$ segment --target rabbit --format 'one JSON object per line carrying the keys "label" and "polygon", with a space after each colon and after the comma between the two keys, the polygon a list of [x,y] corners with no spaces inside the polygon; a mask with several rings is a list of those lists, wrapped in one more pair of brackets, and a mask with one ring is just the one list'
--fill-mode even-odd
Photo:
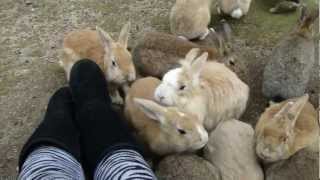
{"label": "rabbit", "polygon": [[204,157],[209,161],[216,167],[218,168],[221,173],[222,179],[227,180],[264,180],[264,176],[262,168],[259,164],[258,159],[255,153],[254,144],[254,130],[250,125],[235,119],[231,119],[220,123],[215,130],[210,133],[209,138],[208,144],[204,147]]}
{"label": "rabbit", "polygon": [[312,37],[312,25],[317,17],[318,17],[319,11],[312,13],[307,13],[305,8],[302,8],[301,16],[298,25],[294,31],[282,40],[280,42],[274,49],[264,70],[263,79],[263,86],[262,91],[264,96],[274,101],[279,102],[286,99],[302,96],[305,92],[315,60],[315,43]]}
{"label": "rabbit", "polygon": [[196,114],[203,123],[205,127],[209,132],[215,128],[219,122],[235,118],[239,118],[245,110],[249,95],[249,87],[242,81],[238,78],[236,74],[229,69],[223,64],[216,62],[207,62],[208,53],[204,53],[199,57],[197,57],[200,51],[199,49],[193,49],[186,55],[185,60],[181,61],[182,67],[171,70],[165,74],[160,85],[157,88],[155,92],[155,100],[161,104],[169,106],[176,106],[190,113]]}
{"label": "rabbit", "polygon": [[218,49],[220,57],[219,61],[221,61],[228,65],[235,65],[235,61],[236,59],[232,46],[233,44],[232,29],[229,23],[224,19],[223,19],[218,22],[218,23],[214,25],[214,31],[210,32],[206,39],[202,40],[195,40],[191,41],[201,46],[210,46]]}
{"label": "rabbit", "polygon": [[282,102],[271,105],[261,116],[255,128],[256,146],[256,153],[264,162],[269,163],[287,159],[300,150],[311,144],[319,138],[319,128],[317,112],[310,102],[308,102],[309,96],[306,94],[297,98],[293,98]]}
{"label": "rabbit", "polygon": [[161,156],[166,154],[195,151],[204,147],[208,140],[208,134],[200,122],[195,115],[189,114],[179,110],[175,107],[165,107],[158,104],[153,100],[154,89],[160,84],[161,80],[151,77],[147,77],[145,78],[139,79],[133,83],[127,94],[125,102],[125,115],[130,123],[137,132],[137,137],[141,139],[151,152]]}
{"label": "rabbit", "polygon": [[298,7],[301,7],[301,4],[293,1],[284,0],[286,1],[281,1],[274,6],[275,7],[270,8],[269,12],[276,14],[277,13],[285,13],[292,12],[296,11]]}
{"label": "rabbit", "polygon": [[110,85],[110,93],[112,98],[112,102],[116,104],[123,104],[123,100],[117,90],[121,87],[125,89],[128,84],[136,79],[136,73],[134,65],[132,61],[132,55],[127,49],[130,27],[130,23],[127,23],[121,30],[119,38],[117,42],[112,39],[105,31],[98,27],[96,27],[96,30],[91,30],[87,29],[74,31],[66,35],[63,42],[63,57],[59,64],[65,69],[68,81],[69,79],[70,72],[74,63],[81,59],[86,58],[90,59],[97,63],[104,73],[107,81]]}
{"label": "rabbit", "polygon": [[231,16],[232,18],[239,19],[248,13],[248,12],[250,8],[251,0],[218,0],[216,6],[217,4],[217,10],[219,14],[226,14]]}
{"label": "rabbit", "polygon": [[176,4],[172,7],[170,15],[170,25],[171,33],[178,36],[182,37],[184,39],[195,39],[199,38],[203,40],[211,32],[208,28],[211,18],[210,5],[211,7],[211,0],[176,0]]}
{"label": "rabbit", "polygon": [[209,52],[209,59],[216,60],[222,60],[224,51],[219,48],[213,48],[206,46],[200,46],[194,43],[187,41],[181,39],[176,36],[164,33],[154,32],[150,32],[145,34],[133,51],[133,60],[136,66],[138,72],[145,76],[151,76],[155,77],[162,78],[165,73],[171,69],[175,68],[179,66],[179,61],[184,58],[185,54],[193,48],[199,48],[203,52]]}

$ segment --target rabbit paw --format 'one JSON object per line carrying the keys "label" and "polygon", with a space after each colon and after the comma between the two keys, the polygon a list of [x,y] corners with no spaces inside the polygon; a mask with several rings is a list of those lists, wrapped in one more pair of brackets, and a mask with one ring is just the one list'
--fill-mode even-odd
{"label": "rabbit paw", "polygon": [[179,36],[177,37],[183,40],[189,41],[189,39],[183,36]]}
{"label": "rabbit paw", "polygon": [[214,28],[209,28],[210,31],[214,33],[216,32]]}
{"label": "rabbit paw", "polygon": [[124,103],[123,99],[118,92],[113,95],[110,95],[112,103],[118,105],[123,105]]}
{"label": "rabbit paw", "polygon": [[210,31],[208,28],[205,33],[198,39],[203,40],[209,35]]}

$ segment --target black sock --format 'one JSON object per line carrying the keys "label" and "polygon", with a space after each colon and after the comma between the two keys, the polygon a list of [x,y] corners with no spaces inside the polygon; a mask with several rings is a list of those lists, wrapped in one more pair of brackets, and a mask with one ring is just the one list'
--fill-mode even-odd
{"label": "black sock", "polygon": [[84,168],[89,172],[89,176],[92,176],[95,168],[104,156],[105,154],[114,149],[125,148],[138,150],[137,145],[124,121],[111,107],[111,101],[107,89],[106,81],[102,72],[98,66],[93,62],[89,60],[81,60],[74,65],[71,71],[70,82],[70,86],[75,103],[76,111],[76,123],[79,129],[81,142],[85,163]]}
{"label": "black sock", "polygon": [[80,149],[79,134],[76,128],[73,123],[73,104],[71,94],[69,88],[64,87],[58,90],[51,98],[48,105],[47,111],[43,120],[24,146],[20,154],[19,163],[19,169],[23,165],[24,161],[33,150],[41,146],[52,146],[60,148],[71,154],[72,156],[80,162]]}

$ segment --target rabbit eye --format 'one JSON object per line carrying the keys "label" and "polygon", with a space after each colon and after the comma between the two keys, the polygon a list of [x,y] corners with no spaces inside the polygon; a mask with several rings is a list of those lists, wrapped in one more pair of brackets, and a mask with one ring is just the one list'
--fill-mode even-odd
{"label": "rabbit eye", "polygon": [[286,142],[288,139],[288,137],[286,136],[281,136],[280,139],[281,142]]}
{"label": "rabbit eye", "polygon": [[187,87],[185,85],[181,85],[179,88],[179,90],[183,90]]}
{"label": "rabbit eye", "polygon": [[112,66],[116,67],[117,65],[115,61],[116,60],[112,60]]}
{"label": "rabbit eye", "polygon": [[183,135],[187,134],[186,133],[186,131],[182,129],[178,129],[178,132]]}

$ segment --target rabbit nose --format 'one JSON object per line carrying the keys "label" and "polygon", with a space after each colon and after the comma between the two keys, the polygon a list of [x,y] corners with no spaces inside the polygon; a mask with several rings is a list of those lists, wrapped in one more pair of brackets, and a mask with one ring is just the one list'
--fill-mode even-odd
{"label": "rabbit nose", "polygon": [[136,77],[135,73],[128,73],[130,74],[126,74],[125,78],[130,82],[133,82],[136,78]]}
{"label": "rabbit nose", "polygon": [[159,96],[160,101],[164,100],[164,96]]}

